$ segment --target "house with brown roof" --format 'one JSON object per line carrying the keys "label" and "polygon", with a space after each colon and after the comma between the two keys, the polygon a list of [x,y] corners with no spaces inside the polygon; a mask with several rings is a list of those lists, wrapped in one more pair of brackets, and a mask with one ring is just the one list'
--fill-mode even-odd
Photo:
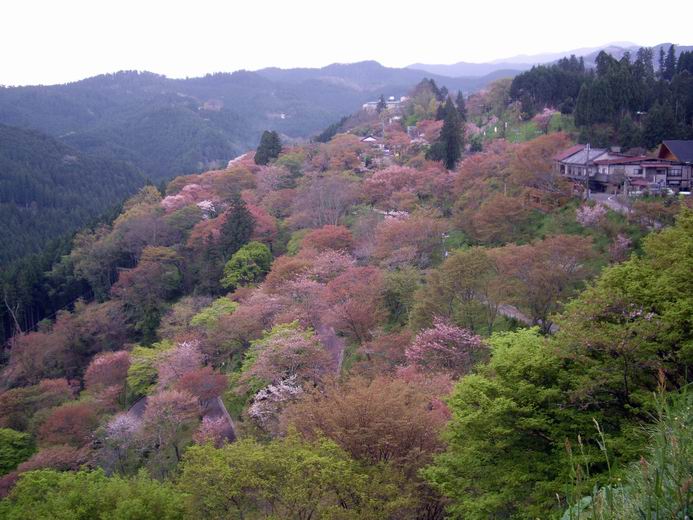
{"label": "house with brown roof", "polygon": [[660,145],[657,152],[657,158],[661,160],[670,161],[675,165],[668,174],[667,183],[671,188],[677,188],[681,191],[689,191],[693,185],[693,140],[665,140]]}
{"label": "house with brown roof", "polygon": [[693,141],[664,141],[658,151],[658,157],[638,156],[629,156],[617,151],[600,148],[592,148],[588,145],[576,145],[557,154],[554,158],[554,169],[560,174],[569,178],[578,184],[593,191],[604,191],[613,193],[646,189],[658,191],[668,188],[678,191],[690,190],[693,164]]}

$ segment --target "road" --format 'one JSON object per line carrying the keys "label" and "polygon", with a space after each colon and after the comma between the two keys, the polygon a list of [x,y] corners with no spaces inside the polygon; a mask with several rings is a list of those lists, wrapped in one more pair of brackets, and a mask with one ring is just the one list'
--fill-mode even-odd
{"label": "road", "polygon": [[618,200],[618,196],[605,193],[594,192],[591,193],[589,198],[597,203],[606,207],[616,212],[626,215],[629,213],[629,208]]}
{"label": "road", "polygon": [[318,336],[323,345],[330,354],[332,358],[336,374],[340,374],[343,361],[346,344],[344,339],[338,336],[333,328],[326,325],[320,325],[317,330]]}
{"label": "road", "polygon": [[[226,420],[227,424],[224,434],[229,443],[236,440],[236,434],[235,425],[222,400],[219,396],[206,402],[202,407],[202,418],[206,417],[215,418],[221,416]],[[127,413],[133,415],[139,419],[141,419],[146,409],[148,398],[145,396],[135,402],[129,409]]]}

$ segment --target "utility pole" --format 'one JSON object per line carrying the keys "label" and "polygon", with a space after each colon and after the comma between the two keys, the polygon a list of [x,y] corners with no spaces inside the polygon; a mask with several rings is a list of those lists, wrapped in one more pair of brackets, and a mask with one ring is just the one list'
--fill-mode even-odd
{"label": "utility pole", "polygon": [[589,172],[588,168],[590,152],[590,143],[587,143],[586,146],[585,171],[584,169],[585,181],[585,199],[589,199],[590,194],[589,187]]}

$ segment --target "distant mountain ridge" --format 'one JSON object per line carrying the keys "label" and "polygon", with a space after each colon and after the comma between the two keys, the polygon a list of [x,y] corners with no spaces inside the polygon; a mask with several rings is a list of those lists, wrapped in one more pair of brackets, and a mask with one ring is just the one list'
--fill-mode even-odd
{"label": "distant mountain ridge", "polygon": [[218,167],[230,159],[256,146],[263,129],[273,129],[290,139],[304,139],[316,134],[335,121],[358,110],[364,102],[377,99],[381,95],[402,96],[425,77],[430,77],[453,92],[459,90],[469,93],[484,87],[499,77],[513,77],[514,71],[497,71],[487,76],[451,78],[410,69],[387,68],[373,60],[350,64],[334,64],[318,69],[268,69],[211,74],[199,78],[173,79],[149,72],[126,71],[102,75],[63,85],[11,87],[0,88],[0,123],[42,131],[83,152],[130,161],[153,180],[158,181],[182,174]]}
{"label": "distant mountain ridge", "polygon": [[[617,59],[621,59],[626,51],[634,55],[641,46],[630,42],[615,42],[602,46],[581,48],[561,52],[530,55],[521,55],[495,60],[485,63],[460,62],[452,64],[428,64],[416,63],[407,67],[411,69],[422,70],[427,72],[449,77],[466,76],[478,76],[491,74],[500,70],[514,71],[515,75],[520,72],[528,70],[535,65],[552,63],[562,58],[572,55],[583,57],[588,67],[594,67],[597,55],[603,50]],[[671,43],[663,43],[652,47],[656,62],[660,48],[668,49]],[[680,46],[675,43],[677,56],[682,52],[693,50],[693,46]]]}

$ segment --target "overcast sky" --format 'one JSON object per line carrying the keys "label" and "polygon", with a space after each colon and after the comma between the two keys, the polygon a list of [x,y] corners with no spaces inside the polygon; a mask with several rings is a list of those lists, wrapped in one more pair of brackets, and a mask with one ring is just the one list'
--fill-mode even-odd
{"label": "overcast sky", "polygon": [[156,1],[152,0],[0,0],[0,85],[63,83],[98,74],[126,69],[148,70],[174,77],[198,76],[211,72],[268,67],[319,67],[335,62],[350,62],[373,59],[387,66],[404,66],[416,62],[432,63],[481,62],[522,54],[534,54],[595,46],[614,41],[631,41],[644,46],[667,42],[692,45],[691,22],[693,15],[693,0],[671,0],[660,2],[636,0],[522,1],[455,1],[299,0]]}

